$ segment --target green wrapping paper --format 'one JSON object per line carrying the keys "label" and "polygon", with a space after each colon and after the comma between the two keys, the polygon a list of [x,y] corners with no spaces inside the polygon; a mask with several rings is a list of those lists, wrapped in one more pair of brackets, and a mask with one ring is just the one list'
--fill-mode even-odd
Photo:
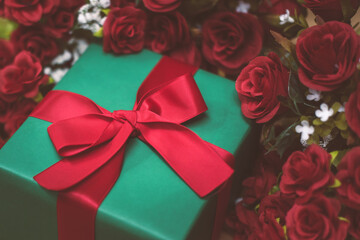
{"label": "green wrapping paper", "polygon": [[[216,203],[216,194],[204,199],[198,197],[149,146],[134,137],[127,145],[122,172],[118,180],[99,208],[96,219],[95,235],[97,239],[209,239],[211,235]],[[57,239],[56,204],[57,193],[45,190],[33,180],[33,176],[52,165],[60,159],[53,146],[46,130],[50,123],[30,117],[0,151],[0,239],[17,239],[22,240]],[[101,46],[93,44],[70,70],[56,88],[73,92],[86,96],[101,106],[111,111],[122,109],[131,110],[135,101],[136,93],[142,82],[160,59],[161,55],[145,50],[137,54],[118,56],[103,53]],[[202,138],[234,154],[249,131],[249,126],[241,116],[239,103],[233,82],[199,69],[194,77],[209,109],[207,112],[183,124],[192,130]]]}

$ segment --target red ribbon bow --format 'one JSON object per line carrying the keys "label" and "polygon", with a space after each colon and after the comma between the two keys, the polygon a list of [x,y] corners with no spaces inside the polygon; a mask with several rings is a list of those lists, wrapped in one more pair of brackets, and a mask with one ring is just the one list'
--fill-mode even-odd
{"label": "red ribbon bow", "polygon": [[126,144],[130,136],[135,136],[152,146],[184,181],[201,197],[205,196],[224,183],[230,177],[233,172],[232,168],[226,163],[232,158],[231,154],[224,150],[203,140],[193,132],[180,124],[208,110],[192,75],[196,71],[194,67],[163,57],[142,84],[138,91],[135,105],[132,111],[122,110],[111,112],[99,106],[86,97],[74,93],[63,91],[51,91],[30,116],[52,122],[48,129],[49,135],[58,153],[64,158],[33,178],[43,187],[50,190],[59,191],[57,206],[58,210],[58,233],[59,239],[94,239],[94,228],[96,212],[101,203],[116,181],[120,173]]}

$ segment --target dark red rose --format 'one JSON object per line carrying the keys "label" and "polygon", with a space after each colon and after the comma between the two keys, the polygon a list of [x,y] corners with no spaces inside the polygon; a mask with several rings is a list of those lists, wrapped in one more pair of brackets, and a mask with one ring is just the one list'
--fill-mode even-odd
{"label": "dark red rose", "polygon": [[300,81],[306,86],[313,89],[323,91],[331,91],[337,88],[354,73],[360,56],[360,43],[358,36],[350,25],[340,22],[332,21],[324,24],[311,27],[304,30],[300,35],[297,41],[296,50],[297,55],[300,65],[298,72]]}
{"label": "dark red rose", "polygon": [[271,52],[267,56],[259,56],[252,60],[241,72],[236,81],[236,87],[241,103],[241,108],[243,113],[247,118],[256,119],[257,124],[267,122],[273,118],[280,109],[280,103],[276,97],[280,95],[285,97],[288,96],[288,86],[289,72],[287,68],[281,64],[279,57],[275,53]]}
{"label": "dark red rose", "polygon": [[262,1],[262,2],[258,9],[259,13],[266,14],[268,14],[281,15],[286,13],[286,10],[289,10],[291,16],[294,16],[295,10],[299,13],[303,11],[303,8],[298,4],[296,0],[269,0],[267,1]]}
{"label": "dark red rose", "polygon": [[235,231],[234,238],[234,240],[245,240],[243,239],[253,240],[257,239],[256,237],[256,233],[261,231],[261,226],[257,215],[254,210],[250,210],[244,207],[241,202],[240,202],[236,204],[236,207],[234,216],[230,216],[227,220],[226,222],[229,227]]}
{"label": "dark red rose", "polygon": [[279,224],[274,215],[270,214],[266,214],[262,213],[264,214],[260,214],[259,218],[262,228],[261,232],[256,233],[257,237],[256,239],[267,240],[269,239],[274,240],[286,240],[285,236],[284,231],[281,225]]}
{"label": "dark red rose", "polygon": [[4,0],[0,0],[0,16],[4,16]]}
{"label": "dark red rose", "polygon": [[120,8],[124,7],[129,6],[135,7],[135,4],[133,0],[111,0],[111,8]]}
{"label": "dark red rose", "polygon": [[261,163],[264,165],[264,168],[268,169],[274,172],[275,175],[277,175],[282,171],[282,167],[286,159],[287,158],[283,156],[281,159],[279,155],[276,151],[272,151],[268,153],[267,154],[267,150],[264,149],[263,152],[264,153],[260,155],[264,156],[260,158]]}
{"label": "dark red rose", "polygon": [[0,39],[0,69],[1,69],[10,64],[13,60],[15,53],[14,48],[12,43],[6,40],[2,39]]}
{"label": "dark red rose", "polygon": [[186,20],[179,12],[175,11],[174,12],[162,14],[153,14],[149,15],[147,26],[147,34],[145,40],[145,45],[154,52],[161,53],[168,51],[180,46],[185,45],[190,43],[190,32]]}
{"label": "dark red rose", "polygon": [[263,30],[261,25],[256,17],[250,14],[227,12],[219,12],[210,16],[204,23],[202,28],[203,36],[202,51],[207,61],[216,66],[225,72],[231,74],[239,73],[242,66],[259,54],[261,50],[263,41]]}
{"label": "dark red rose", "polygon": [[200,52],[195,43],[196,42],[192,42],[188,44],[177,48],[176,48],[168,53],[169,56],[180,61],[193,65],[197,67],[200,67],[202,60],[201,52]]}
{"label": "dark red rose", "polygon": [[314,194],[323,192],[326,188],[334,183],[334,176],[330,170],[330,165],[331,155],[318,145],[312,144],[304,152],[296,151],[291,154],[283,166],[283,174],[280,183],[280,189],[282,193],[295,195],[300,197],[296,200],[305,202],[311,198]]}
{"label": "dark red rose", "polygon": [[167,12],[171,11],[175,9],[181,4],[181,0],[143,0],[143,2],[146,8],[154,12]]}
{"label": "dark red rose", "polygon": [[5,140],[3,140],[0,136],[0,149],[4,146],[5,142]]}
{"label": "dark red rose", "polygon": [[289,239],[294,240],[320,239],[333,240],[342,240],[346,238],[349,224],[345,221],[340,220],[338,216],[341,206],[337,199],[329,199],[322,195],[316,195],[309,202],[303,205],[299,204],[295,204],[289,211],[286,217],[286,223]]}
{"label": "dark red rose", "polygon": [[0,123],[4,123],[6,121],[8,112],[9,112],[9,108],[11,107],[11,103],[9,103],[0,98]]}
{"label": "dark red rose", "polygon": [[0,91],[1,97],[6,101],[10,102],[15,101],[18,97],[23,96],[30,98],[34,97],[38,94],[38,90],[40,85],[47,82],[48,79],[49,78],[42,73],[42,67],[38,59],[34,55],[27,51],[22,51],[15,57],[14,62],[6,67],[0,71]]}
{"label": "dark red rose", "polygon": [[342,203],[351,208],[355,209],[360,210],[360,147],[355,147],[345,154],[337,168],[338,171],[335,177],[340,180],[341,184],[340,188],[336,188],[338,196]]}
{"label": "dark red rose", "polygon": [[348,208],[347,207],[344,211],[344,217],[350,221],[349,234],[355,239],[360,239],[360,211]]}
{"label": "dark red rose", "polygon": [[64,9],[71,12],[77,11],[81,6],[85,4],[85,0],[61,0],[60,3],[59,7],[62,9]]}
{"label": "dark red rose", "polygon": [[[311,9],[315,15],[318,15],[326,21],[334,20],[341,21],[343,20],[343,16],[341,4],[341,0],[304,0],[305,3],[304,6]],[[351,0],[351,3],[354,9],[358,8],[359,6],[359,1],[357,0]]]}
{"label": "dark red rose", "polygon": [[26,50],[30,52],[36,56],[44,65],[49,64],[53,58],[57,56],[59,52],[59,48],[56,40],[54,36],[42,26],[37,26],[29,27],[21,26],[13,32],[11,36],[11,40],[15,47],[18,52],[22,50]]}
{"label": "dark red rose", "polygon": [[15,20],[21,24],[28,26],[40,21],[43,15],[51,13],[59,5],[59,0],[25,0],[27,1],[21,0],[4,0],[5,8],[5,16]]}
{"label": "dark red rose", "polygon": [[14,134],[16,130],[17,130],[30,114],[33,110],[35,108],[36,104],[37,103],[32,100],[28,99],[23,99],[22,101],[13,103],[11,108],[9,110],[6,121],[4,125],[4,128],[8,135],[10,136]]}
{"label": "dark red rose", "polygon": [[259,207],[258,211],[259,215],[269,216],[273,216],[274,219],[278,218],[281,225],[285,225],[285,218],[288,211],[290,210],[294,203],[295,199],[294,197],[283,194],[279,191],[274,194],[265,196],[261,201]]}
{"label": "dark red rose", "polygon": [[350,128],[360,137],[360,88],[360,84],[358,84],[356,91],[353,92],[350,96],[347,103],[345,105],[345,114],[347,122]]}
{"label": "dark red rose", "polygon": [[46,25],[53,35],[59,38],[65,33],[66,33],[73,27],[75,19],[74,13],[72,11],[62,10],[64,9],[60,9],[46,19],[47,20]]}
{"label": "dark red rose", "polygon": [[276,174],[275,176],[273,172],[265,170],[263,167],[260,167],[259,172],[255,175],[251,177],[247,178],[242,182],[243,190],[243,201],[244,203],[249,205],[255,203],[263,198],[268,195],[268,194],[271,189],[275,184],[277,179]]}
{"label": "dark red rose", "polygon": [[118,54],[125,53],[131,53],[141,51],[144,45],[144,32],[146,20],[146,15],[142,10],[132,7],[125,7],[123,8],[113,8],[108,15],[103,27],[103,48],[105,52],[113,52]]}

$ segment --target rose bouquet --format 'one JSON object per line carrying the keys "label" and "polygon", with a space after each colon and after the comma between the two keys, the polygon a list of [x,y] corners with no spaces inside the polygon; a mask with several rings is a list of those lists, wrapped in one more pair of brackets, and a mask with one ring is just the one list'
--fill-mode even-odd
{"label": "rose bouquet", "polygon": [[360,46],[359,28],[357,22],[359,4],[358,0],[183,0],[33,0],[25,2],[20,0],[0,0],[0,147],[7,141],[48,91],[62,78],[91,42],[101,43],[104,51],[113,54],[126,54],[138,52],[146,48],[234,80],[244,116],[255,121],[262,129],[261,140],[262,150],[257,159],[247,161],[253,163],[253,171],[242,183],[234,209],[227,221],[228,228],[237,239],[331,239],[360,238],[360,166],[359,149],[360,123],[359,68]]}
{"label": "rose bouquet", "polygon": [[360,41],[358,24],[353,21],[359,16],[353,17],[359,6],[357,1],[330,1],[329,5],[316,1],[304,1],[303,5],[315,12],[315,25],[307,26],[307,21],[292,40],[284,31],[270,31],[277,43],[264,50],[264,56],[259,56],[250,61],[248,65],[244,67],[236,80],[236,89],[239,95],[243,114],[261,125],[262,131],[261,138],[262,152],[254,164],[252,175],[243,180],[240,195],[236,202],[234,214],[228,218],[228,226],[234,231],[236,239],[360,239],[360,197],[360,157],[359,139],[360,135],[359,106],[360,76]]}

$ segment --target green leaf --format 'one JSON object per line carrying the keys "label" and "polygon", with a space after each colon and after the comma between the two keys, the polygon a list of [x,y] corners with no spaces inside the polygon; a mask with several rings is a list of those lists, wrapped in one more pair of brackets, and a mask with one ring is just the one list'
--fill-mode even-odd
{"label": "green leaf", "polygon": [[101,11],[106,15],[108,15],[110,11],[110,9],[102,9]]}
{"label": "green leaf", "polygon": [[340,3],[341,3],[341,7],[344,18],[344,22],[349,23],[352,17],[356,13],[357,9],[354,9],[352,6],[351,0],[341,0]]}
{"label": "green leaf", "polygon": [[342,221],[344,221],[350,223],[350,222],[347,218],[339,216],[338,218]]}
{"label": "green leaf", "polygon": [[270,30],[271,35],[274,37],[275,41],[281,45],[285,50],[291,53],[294,52],[295,48],[295,46],[291,41],[280,34],[274,31]]}
{"label": "green leaf", "polygon": [[269,192],[268,195],[271,195],[279,191],[280,191],[280,189],[278,185],[274,185]]}
{"label": "green leaf", "polygon": [[294,104],[301,103],[305,102],[305,97],[301,88],[301,87],[300,83],[295,74],[294,75],[292,71],[291,70],[289,74],[288,91],[289,97],[293,100]]}
{"label": "green leaf", "polygon": [[103,36],[103,28],[100,28],[97,32],[93,33],[93,36],[100,38],[104,37]]}
{"label": "green leaf", "polygon": [[337,167],[344,155],[347,153],[348,149],[345,150],[337,151],[330,152],[331,157],[332,156],[331,160],[331,164],[335,166],[336,167]]}
{"label": "green leaf", "polygon": [[328,187],[333,188],[337,188],[341,186],[341,182],[337,179],[335,178],[334,184]]}
{"label": "green leaf", "polygon": [[319,126],[323,124],[323,123],[319,118],[315,118],[317,119],[314,119],[312,123],[314,124],[312,125]]}
{"label": "green leaf", "polygon": [[4,18],[0,18],[0,38],[5,39],[9,39],[11,35],[11,34],[18,26],[18,24],[17,23]]}
{"label": "green leaf", "polygon": [[39,102],[43,99],[43,94],[42,96],[41,92],[37,92],[39,93],[34,97],[33,98],[34,101],[38,103]]}
{"label": "green leaf", "polygon": [[300,123],[297,122],[295,122],[292,124],[278,135],[276,138],[276,140],[275,144],[270,147],[266,153],[266,154],[272,151],[276,150],[280,156],[281,157],[282,157],[284,153],[292,144],[295,139],[297,139],[297,135],[294,130],[294,127]]}
{"label": "green leaf", "polygon": [[333,109],[334,113],[335,113],[339,110],[342,105],[338,102],[336,102],[330,107]]}

